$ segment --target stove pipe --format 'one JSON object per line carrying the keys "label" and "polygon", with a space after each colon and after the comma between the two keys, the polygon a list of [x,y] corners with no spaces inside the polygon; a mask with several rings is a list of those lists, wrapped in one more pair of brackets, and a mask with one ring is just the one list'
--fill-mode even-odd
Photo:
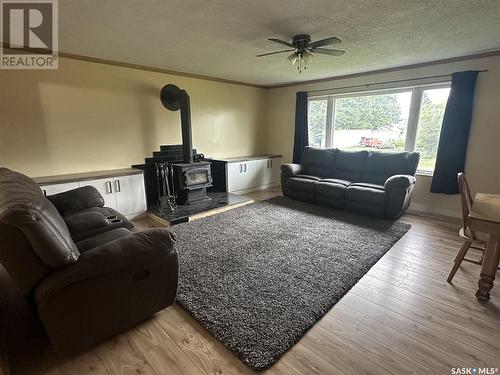
{"label": "stove pipe", "polygon": [[184,163],[193,164],[192,145],[192,133],[191,128],[190,105],[190,98],[186,91],[172,84],[167,84],[161,89],[160,98],[163,106],[172,111],[176,111],[180,109],[182,135],[183,153]]}

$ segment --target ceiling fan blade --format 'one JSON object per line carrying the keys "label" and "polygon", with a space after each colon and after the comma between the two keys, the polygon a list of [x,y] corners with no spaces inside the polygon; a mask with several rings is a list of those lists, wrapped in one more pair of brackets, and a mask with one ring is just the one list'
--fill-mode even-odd
{"label": "ceiling fan blade", "polygon": [[261,57],[271,55],[287,52],[295,51],[295,49],[286,49],[288,50],[284,50],[268,53],[262,54],[255,56],[257,57]]}
{"label": "ceiling fan blade", "polygon": [[310,42],[308,45],[308,47],[312,47],[313,48],[331,45],[334,44],[343,42],[341,40],[335,37],[329,37],[331,38],[326,38],[321,40]]}
{"label": "ceiling fan blade", "polygon": [[293,44],[292,44],[288,42],[273,38],[269,38],[271,39],[267,39],[276,43],[277,43],[288,46],[289,47],[294,47]]}
{"label": "ceiling fan blade", "polygon": [[322,54],[336,56],[340,56],[344,54],[345,52],[346,51],[337,50],[322,48],[315,48],[311,51],[315,54],[318,53],[318,54]]}

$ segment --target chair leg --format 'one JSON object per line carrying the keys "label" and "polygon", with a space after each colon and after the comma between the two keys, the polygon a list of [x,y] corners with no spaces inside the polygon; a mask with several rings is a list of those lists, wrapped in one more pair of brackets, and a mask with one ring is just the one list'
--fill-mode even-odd
{"label": "chair leg", "polygon": [[451,283],[453,278],[457,271],[471,245],[471,241],[465,241],[456,258],[453,266],[447,279],[447,282]]}

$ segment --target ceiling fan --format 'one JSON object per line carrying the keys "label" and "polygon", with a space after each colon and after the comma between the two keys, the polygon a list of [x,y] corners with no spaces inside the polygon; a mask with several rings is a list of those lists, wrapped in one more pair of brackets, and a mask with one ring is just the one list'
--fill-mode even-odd
{"label": "ceiling fan", "polygon": [[339,56],[344,55],[345,51],[333,49],[323,48],[322,47],[331,45],[341,43],[341,40],[335,37],[331,37],[315,41],[311,41],[310,35],[306,34],[300,34],[294,36],[291,43],[279,39],[271,38],[269,40],[279,44],[284,45],[291,48],[288,49],[257,55],[257,57],[261,57],[293,51],[293,53],[287,57],[288,61],[293,65],[297,64],[297,68],[300,73],[307,68],[308,65],[312,62],[313,54],[321,54],[333,56]]}

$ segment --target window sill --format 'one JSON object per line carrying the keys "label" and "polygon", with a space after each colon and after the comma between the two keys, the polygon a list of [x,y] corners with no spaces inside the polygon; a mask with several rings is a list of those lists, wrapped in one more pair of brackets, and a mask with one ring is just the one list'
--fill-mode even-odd
{"label": "window sill", "polygon": [[433,171],[417,170],[416,173],[417,176],[421,176],[432,177],[433,175]]}

